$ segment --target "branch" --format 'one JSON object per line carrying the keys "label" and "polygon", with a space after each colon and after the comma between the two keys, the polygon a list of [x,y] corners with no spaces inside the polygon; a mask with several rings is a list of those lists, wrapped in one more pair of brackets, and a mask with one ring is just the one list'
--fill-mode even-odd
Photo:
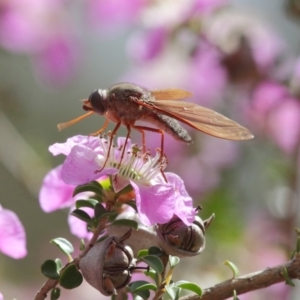
{"label": "branch", "polygon": [[290,279],[300,279],[300,255],[298,254],[291,260],[285,264],[270,268],[243,276],[238,277],[225,281],[210,288],[205,289],[201,298],[197,296],[193,295],[182,297],[181,296],[180,300],[223,300],[228,298],[233,297],[233,291],[235,290],[237,295],[245,293],[267,287],[280,282],[285,282],[286,279],[284,278],[283,273],[284,267],[287,271],[288,275]]}

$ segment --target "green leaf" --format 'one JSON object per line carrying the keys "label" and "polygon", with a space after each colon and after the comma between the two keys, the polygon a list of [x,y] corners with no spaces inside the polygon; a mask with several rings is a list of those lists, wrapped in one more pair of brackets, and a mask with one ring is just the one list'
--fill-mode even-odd
{"label": "green leaf", "polygon": [[160,248],[155,246],[151,246],[148,250],[149,251],[149,255],[152,255],[160,257],[164,255],[164,253]]}
{"label": "green leaf", "polygon": [[83,251],[85,248],[85,244],[84,239],[80,239],[80,249],[79,247],[80,251]]}
{"label": "green leaf", "polygon": [[144,274],[147,276],[151,278],[156,282],[157,282],[157,274],[154,270],[150,269],[149,271],[144,271]]}
{"label": "green leaf", "polygon": [[170,254],[169,259],[169,263],[171,268],[173,268],[180,262],[180,258],[176,256],[171,256]]}
{"label": "green leaf", "polygon": [[128,185],[118,192],[116,194],[116,198],[117,198],[122,195],[126,194],[132,191],[133,191],[133,187],[129,184]]}
{"label": "green leaf", "polygon": [[137,292],[132,295],[134,295],[134,299],[137,300],[143,299],[146,300],[150,297],[150,293],[149,290],[146,290],[142,291],[137,291]]}
{"label": "green leaf", "polygon": [[139,251],[137,255],[137,258],[139,258],[149,255],[149,253],[148,249],[143,249]]}
{"label": "green leaf", "polygon": [[179,298],[179,296],[180,288],[179,288],[175,286],[165,286],[166,291],[169,296],[172,300],[178,300]]}
{"label": "green leaf", "polygon": [[108,213],[108,212],[102,204],[98,203],[97,203],[94,208],[94,214],[95,218],[100,219],[104,214]]}
{"label": "green leaf", "polygon": [[235,264],[227,260],[224,262],[224,265],[226,265],[232,270],[233,274],[233,278],[235,278],[239,275],[239,271]]}
{"label": "green leaf", "polygon": [[289,285],[293,287],[295,287],[295,285],[290,278],[286,268],[283,268],[283,269],[282,273],[285,280],[285,284]]}
{"label": "green leaf", "polygon": [[57,245],[63,253],[65,253],[70,259],[71,257],[71,255],[74,251],[74,249],[71,243],[67,240],[63,238],[56,238],[52,240],[51,239],[50,243]]}
{"label": "green leaf", "polygon": [[136,204],[136,201],[127,201],[126,204],[132,208],[137,212],[138,212]]}
{"label": "green leaf", "polygon": [[56,266],[58,273],[62,268],[62,262],[58,257],[57,259],[55,259]]}
{"label": "green leaf", "polygon": [[83,280],[83,276],[82,275],[74,264],[70,264],[61,272],[60,283],[61,286],[67,289],[72,289],[77,287],[80,286]]}
{"label": "green leaf", "polygon": [[239,300],[238,296],[237,298],[236,290],[233,290],[233,300]]}
{"label": "green leaf", "polygon": [[136,281],[131,283],[129,286],[132,293],[136,293],[138,291],[151,290],[155,291],[157,290],[157,286],[153,284],[146,281],[140,280],[141,281]]}
{"label": "green leaf", "polygon": [[136,230],[138,229],[138,223],[136,221],[128,219],[119,219],[112,222],[112,225],[119,226],[124,226],[132,228]]}
{"label": "green leaf", "polygon": [[84,211],[80,209],[76,209],[71,212],[71,215],[76,217],[84,222],[88,223],[86,224],[91,224],[92,222],[92,218]]}
{"label": "green leaf", "polygon": [[42,274],[48,278],[56,280],[59,279],[60,276],[57,270],[57,265],[55,261],[51,260],[46,260],[41,266],[41,270]]}
{"label": "green leaf", "polygon": [[83,207],[87,207],[93,209],[94,209],[95,205],[99,202],[97,200],[93,199],[79,199],[81,200],[77,200],[75,204],[77,209]]}
{"label": "green leaf", "polygon": [[93,192],[98,195],[103,195],[103,189],[101,185],[97,181],[93,181],[87,184],[77,186],[74,190],[73,195],[74,196],[80,193],[85,192]]}
{"label": "green leaf", "polygon": [[164,267],[162,262],[157,256],[149,255],[141,258],[141,260],[145,262],[147,264],[159,274],[163,273]]}
{"label": "green leaf", "polygon": [[50,300],[55,300],[59,299],[60,295],[60,288],[56,287],[52,289],[50,297]]}
{"label": "green leaf", "polygon": [[195,293],[200,297],[202,296],[202,289],[196,284],[191,282],[185,281],[181,280],[183,281],[179,281],[175,283],[175,286],[179,287],[183,289],[191,291]]}

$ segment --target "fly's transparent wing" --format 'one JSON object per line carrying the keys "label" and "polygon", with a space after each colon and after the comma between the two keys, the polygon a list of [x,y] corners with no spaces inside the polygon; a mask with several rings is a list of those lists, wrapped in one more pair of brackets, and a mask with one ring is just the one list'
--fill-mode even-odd
{"label": "fly's transparent wing", "polygon": [[167,99],[172,100],[178,100],[192,97],[193,95],[191,92],[180,89],[172,88],[171,89],[155,90],[151,91],[152,95],[154,96],[156,100],[163,100]]}
{"label": "fly's transparent wing", "polygon": [[210,109],[197,105],[198,104],[182,101],[162,100],[152,101],[152,109],[155,109],[156,111],[169,116],[178,120],[200,131],[213,136],[225,139],[232,140],[244,140],[251,139],[254,137],[250,131],[246,128],[240,125],[234,121]]}

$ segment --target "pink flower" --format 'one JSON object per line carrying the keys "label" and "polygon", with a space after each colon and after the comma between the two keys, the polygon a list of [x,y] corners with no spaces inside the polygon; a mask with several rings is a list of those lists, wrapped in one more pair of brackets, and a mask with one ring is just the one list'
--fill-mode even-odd
{"label": "pink flower", "polygon": [[27,255],[26,244],[26,234],[24,228],[16,214],[12,211],[5,209],[0,206],[0,251],[5,254],[15,259],[19,259],[24,257]]}
{"label": "pink flower", "polygon": [[[86,140],[82,138],[75,137],[68,140],[65,145],[57,144],[50,147],[56,154],[61,152],[68,153],[65,162],[63,163],[61,176],[65,182],[73,184],[83,184],[96,179],[102,175],[118,175],[113,182],[116,192],[131,183],[135,190],[137,207],[139,212],[142,223],[146,225],[151,225],[155,223],[166,223],[176,214],[182,221],[188,225],[194,221],[195,211],[192,205],[192,200],[188,195],[182,181],[177,175],[170,173],[164,173],[168,181],[167,183],[161,174],[161,170],[165,168],[165,163],[161,161],[159,152],[153,158],[148,154],[138,155],[131,145],[130,141],[127,142],[123,159],[120,165],[120,156],[124,146],[125,138],[118,138],[118,148],[111,147],[108,159],[108,142],[102,138],[98,139],[102,147],[87,147]],[[76,140],[80,141],[78,145],[74,145],[69,152],[70,145]],[[94,172],[99,169],[103,170],[99,174]],[[103,169],[103,165],[107,157],[105,168]],[[94,137],[91,142],[95,142]]]}
{"label": "pink flower", "polygon": [[105,30],[109,27],[121,25],[134,22],[138,19],[138,15],[147,2],[144,0],[112,0],[108,1],[104,0],[89,0],[87,4],[88,4],[88,21],[94,26],[99,26],[100,29]]}
{"label": "pink flower", "polygon": [[40,205],[43,211],[50,212],[67,207],[69,207],[75,202],[72,195],[74,190],[74,186],[67,184],[63,181],[61,177],[61,173],[62,165],[60,165],[49,172],[45,177],[40,191],[39,198]]}
{"label": "pink flower", "polygon": [[129,41],[128,46],[128,51],[131,56],[139,62],[144,62],[156,58],[163,50],[166,45],[168,37],[168,31],[166,27],[159,27],[151,28],[143,32],[136,33]]}
{"label": "pink flower", "polygon": [[300,105],[298,100],[292,97],[286,87],[274,82],[266,82],[257,87],[253,95],[248,114],[253,124],[257,127],[257,131],[263,131],[267,136],[272,138],[275,143],[284,151],[289,154],[293,152],[299,141],[300,135]]}

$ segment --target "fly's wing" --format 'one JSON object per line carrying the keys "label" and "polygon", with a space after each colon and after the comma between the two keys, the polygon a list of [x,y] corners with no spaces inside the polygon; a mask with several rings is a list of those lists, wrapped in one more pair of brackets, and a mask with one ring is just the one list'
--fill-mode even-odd
{"label": "fly's wing", "polygon": [[176,119],[200,131],[213,136],[225,139],[232,140],[244,140],[251,139],[254,137],[248,129],[240,125],[234,121],[212,110],[198,105],[194,103],[182,101],[162,100],[156,100],[158,101],[153,101],[150,107],[158,112],[166,115]]}
{"label": "fly's wing", "polygon": [[154,96],[156,100],[163,100],[167,99],[172,100],[178,100],[192,97],[193,95],[191,92],[180,89],[172,88],[170,89],[156,90],[152,90],[151,92],[153,96]]}

